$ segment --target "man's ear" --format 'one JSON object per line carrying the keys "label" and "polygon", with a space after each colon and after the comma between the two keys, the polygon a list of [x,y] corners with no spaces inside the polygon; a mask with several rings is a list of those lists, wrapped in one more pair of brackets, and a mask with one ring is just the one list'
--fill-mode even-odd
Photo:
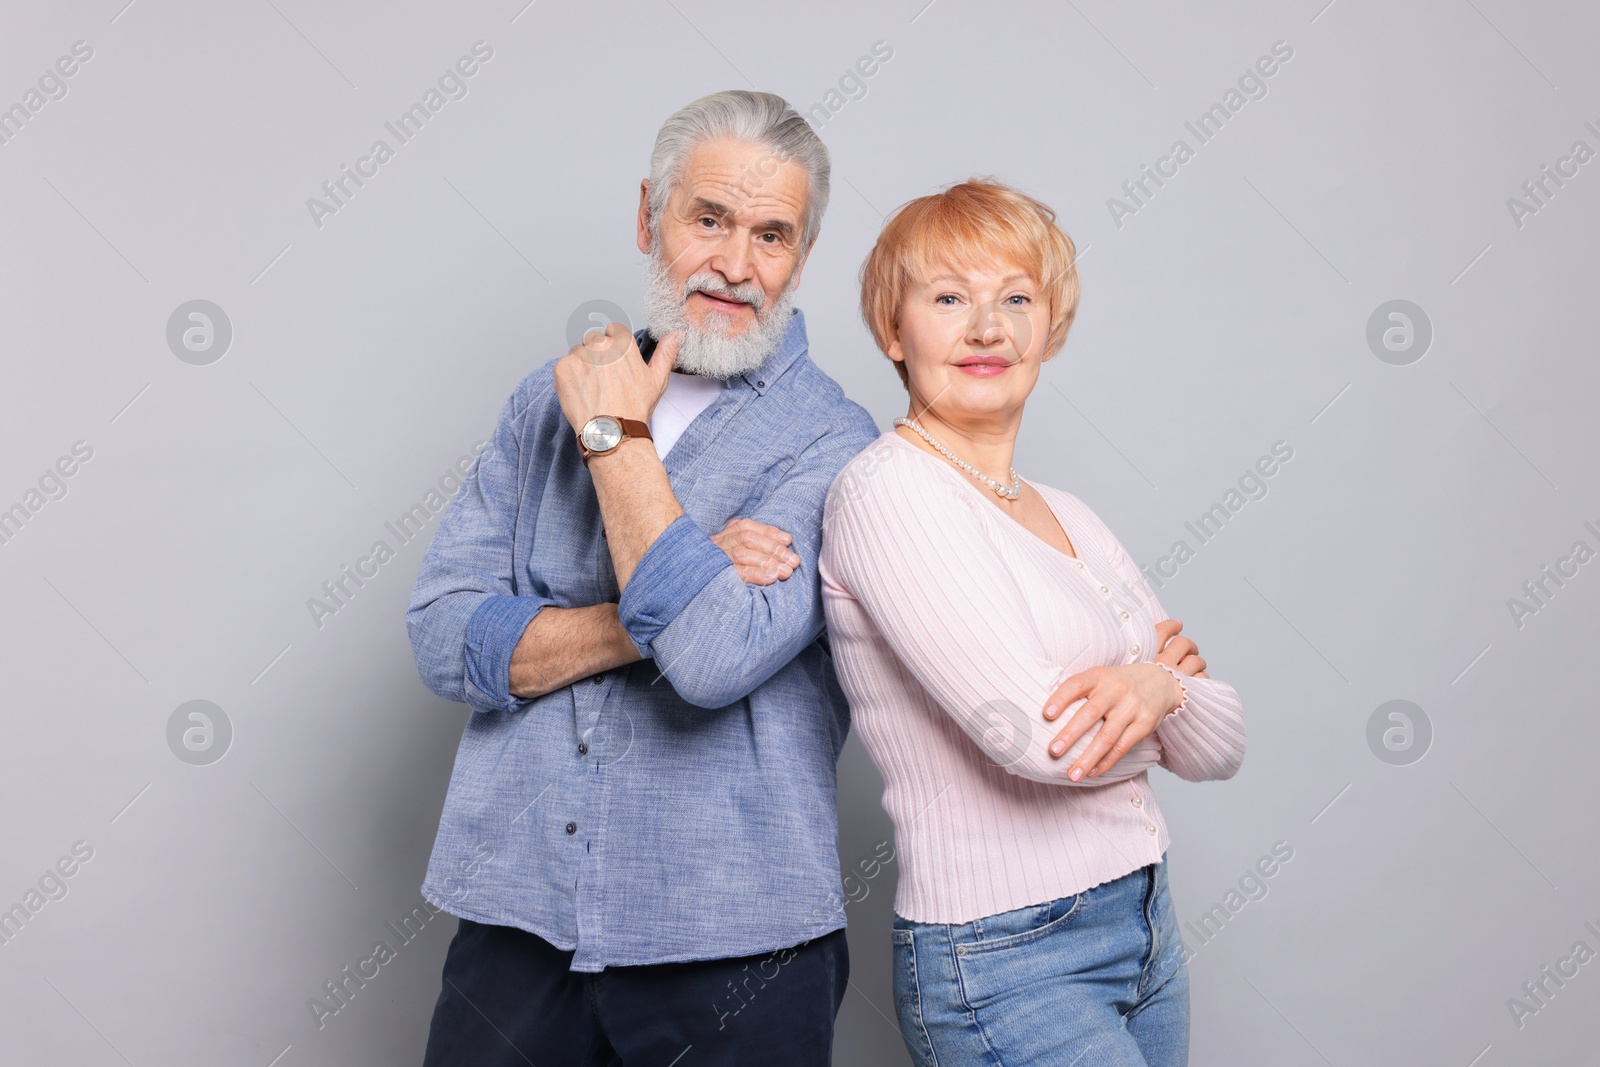
{"label": "man's ear", "polygon": [[652,252],[652,239],[650,229],[650,215],[648,199],[650,183],[648,179],[642,179],[640,187],[640,200],[637,221],[637,232],[636,239],[639,250],[643,253],[648,254]]}

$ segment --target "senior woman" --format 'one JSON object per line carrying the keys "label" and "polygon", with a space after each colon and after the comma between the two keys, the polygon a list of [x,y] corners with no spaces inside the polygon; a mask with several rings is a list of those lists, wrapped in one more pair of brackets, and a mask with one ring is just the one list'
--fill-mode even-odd
{"label": "senior woman", "polygon": [[974,180],[908,203],[888,223],[862,270],[862,314],[911,395],[908,414],[841,472],[827,498],[819,573],[837,673],[866,747],[886,781],[883,804],[894,821],[900,869],[893,933],[895,995],[903,1038],[921,1064],[1182,1065],[1188,1058],[1188,978],[1166,876],[1167,829],[1146,775],[1156,765],[1191,781],[1230,778],[1243,760],[1241,703],[1232,687],[1209,677],[1193,643],[1179,636],[1122,545],[1088,505],[1068,492],[1021,479],[1012,466],[1017,432],[1043,363],[1061,348],[1075,314],[1079,288],[1073,246],[1047,206],[1001,184]]}

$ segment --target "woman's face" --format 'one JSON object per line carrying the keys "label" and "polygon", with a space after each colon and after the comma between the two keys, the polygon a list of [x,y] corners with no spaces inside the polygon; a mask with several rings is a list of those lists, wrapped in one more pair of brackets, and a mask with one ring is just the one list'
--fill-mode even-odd
{"label": "woman's face", "polygon": [[1000,261],[981,270],[948,268],[908,290],[900,310],[898,334],[887,354],[906,366],[914,409],[931,408],[935,415],[947,422],[1005,422],[1017,417],[1036,382],[1050,325],[1050,309],[1041,296],[1039,282],[1014,264]]}

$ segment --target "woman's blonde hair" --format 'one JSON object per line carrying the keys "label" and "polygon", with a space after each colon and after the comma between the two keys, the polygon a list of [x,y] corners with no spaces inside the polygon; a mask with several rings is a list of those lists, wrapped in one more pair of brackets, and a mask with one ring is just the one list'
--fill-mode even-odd
{"label": "woman's blonde hair", "polygon": [[[1040,295],[1050,306],[1050,327],[1044,350],[1046,359],[1061,349],[1076,313],[1080,292],[1074,243],[1056,224],[1054,211],[1044,203],[990,178],[973,178],[937,193],[910,201],[892,215],[860,270],[861,314],[885,354],[898,333],[899,315],[907,290],[945,268],[985,269],[998,260],[1011,262],[1029,273],[1042,287]],[[904,362],[892,361],[904,385],[909,382]]]}

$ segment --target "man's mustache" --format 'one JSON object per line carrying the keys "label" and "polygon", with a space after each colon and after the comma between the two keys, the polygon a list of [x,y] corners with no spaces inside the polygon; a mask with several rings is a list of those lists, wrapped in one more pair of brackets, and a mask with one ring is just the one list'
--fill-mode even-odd
{"label": "man's mustache", "polygon": [[698,274],[686,279],[679,304],[685,303],[694,292],[705,292],[723,296],[749,304],[755,311],[760,312],[766,303],[766,294],[756,283],[747,283],[739,285],[730,285],[713,274]]}

